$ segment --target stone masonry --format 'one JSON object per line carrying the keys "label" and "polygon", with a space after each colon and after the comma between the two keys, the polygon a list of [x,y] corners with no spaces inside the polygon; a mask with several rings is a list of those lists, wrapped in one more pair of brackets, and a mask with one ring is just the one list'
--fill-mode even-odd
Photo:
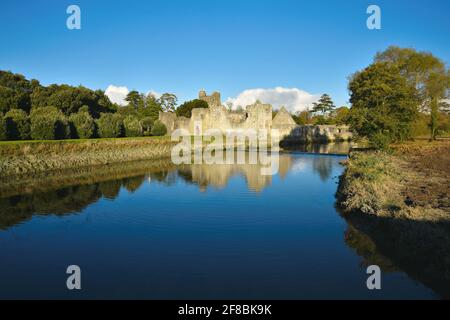
{"label": "stone masonry", "polygon": [[315,142],[341,140],[348,140],[352,137],[347,126],[318,125],[314,126],[310,125],[304,126],[297,125],[287,110],[283,106],[272,120],[272,106],[269,104],[256,103],[252,105],[248,105],[243,112],[239,111],[228,110],[221,102],[220,93],[215,92],[208,96],[205,91],[199,91],[199,99],[207,101],[209,108],[205,109],[203,108],[193,109],[191,118],[179,117],[173,112],[159,112],[159,120],[166,125],[169,136],[175,129],[185,129],[192,135],[199,135],[209,129],[217,129],[225,133],[246,129],[253,129],[257,130],[264,129],[270,130],[275,129],[279,130],[281,138],[288,141],[309,142]]}

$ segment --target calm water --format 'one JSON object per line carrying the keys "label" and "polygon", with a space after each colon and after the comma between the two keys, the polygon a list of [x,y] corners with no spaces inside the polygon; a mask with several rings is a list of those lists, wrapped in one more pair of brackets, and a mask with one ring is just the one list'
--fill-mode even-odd
{"label": "calm water", "polygon": [[[344,220],[334,208],[338,177],[344,168],[338,163],[346,157],[326,155],[286,154],[281,156],[279,173],[274,176],[261,176],[258,165],[189,166],[175,167],[169,163],[138,163],[80,173],[75,172],[34,180],[21,181],[3,190],[0,202],[0,298],[180,298],[184,299],[237,298],[253,299],[346,298],[437,298],[432,290],[413,280],[402,270],[391,264],[383,270],[382,291],[369,291],[366,287],[366,266],[370,259],[379,254],[370,239]],[[80,265],[82,272],[82,290],[75,292],[66,290],[66,267],[73,264]]]}

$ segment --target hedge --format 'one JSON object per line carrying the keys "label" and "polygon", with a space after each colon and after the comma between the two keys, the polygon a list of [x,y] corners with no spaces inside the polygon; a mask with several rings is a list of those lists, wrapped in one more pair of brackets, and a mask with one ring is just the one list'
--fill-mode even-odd
{"label": "hedge", "polygon": [[73,138],[88,139],[94,137],[95,133],[96,125],[94,120],[91,116],[88,111],[80,111],[80,112],[70,115],[69,120],[70,125],[72,134],[71,134]]}
{"label": "hedge", "polygon": [[101,113],[100,118],[96,121],[98,128],[98,135],[102,138],[108,138],[123,137],[124,131],[123,118],[119,114],[105,113]]}
{"label": "hedge", "polygon": [[54,107],[43,107],[39,108],[32,109],[30,116],[31,124],[31,135],[32,139],[37,140],[54,140],[65,139],[70,137],[70,131],[69,127],[68,122],[63,113],[59,110]]}
{"label": "hedge", "polygon": [[4,117],[6,121],[7,127],[7,132],[6,132],[8,140],[26,140],[30,139],[30,120],[27,113],[23,110],[19,109],[12,109],[6,113]]}
{"label": "hedge", "polygon": [[155,120],[153,127],[151,131],[151,134],[154,136],[163,136],[167,133],[167,129],[166,127],[161,121],[157,120],[156,122]]}
{"label": "hedge", "polygon": [[142,126],[137,117],[129,115],[125,118],[123,122],[124,124],[125,136],[128,137],[137,137],[142,136],[143,130]]}

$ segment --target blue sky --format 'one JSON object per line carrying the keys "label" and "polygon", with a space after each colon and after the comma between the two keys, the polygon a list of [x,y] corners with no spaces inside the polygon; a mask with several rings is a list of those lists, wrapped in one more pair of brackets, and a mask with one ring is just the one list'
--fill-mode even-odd
{"label": "blue sky", "polygon": [[[106,89],[109,85],[122,86],[140,91],[173,92],[182,100],[195,98],[200,89],[221,91],[223,100],[229,97],[236,97],[246,89],[297,88],[311,94],[329,93],[339,106],[348,102],[347,79],[350,74],[370,64],[375,53],[392,44],[430,51],[448,63],[450,56],[450,18],[450,0],[407,1],[365,1],[357,0],[335,1],[311,1],[219,0],[107,1],[96,0],[70,1],[1,1],[0,9],[0,69],[13,71],[39,80],[44,84],[57,83],[80,84],[95,89]],[[366,10],[369,4],[379,4],[382,14],[382,30],[370,30],[366,28]],[[81,30],[67,30],[66,25],[66,9],[71,3],[81,7]],[[267,93],[268,97],[277,93],[273,90]]]}

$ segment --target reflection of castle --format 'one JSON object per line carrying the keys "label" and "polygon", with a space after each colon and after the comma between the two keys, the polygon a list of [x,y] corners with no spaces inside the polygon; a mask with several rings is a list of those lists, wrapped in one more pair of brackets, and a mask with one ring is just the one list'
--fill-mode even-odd
{"label": "reflection of castle", "polygon": [[301,126],[297,125],[287,110],[283,107],[277,112],[276,116],[272,118],[272,106],[269,104],[256,103],[252,105],[248,105],[244,111],[232,111],[223,106],[221,102],[220,93],[216,92],[209,96],[204,91],[200,91],[199,95],[199,99],[207,101],[209,108],[205,109],[201,108],[193,109],[191,118],[181,117],[177,117],[175,113],[171,112],[160,112],[158,119],[166,125],[169,134],[177,129],[182,129],[186,130],[193,135],[199,135],[209,129],[216,129],[220,130],[224,133],[238,130],[253,129],[258,130],[265,129],[269,130],[273,129],[277,129],[282,137],[285,137],[291,140],[308,141],[313,141],[334,140],[338,139],[348,140],[351,136],[351,134],[346,126]]}
{"label": "reflection of castle", "polygon": [[[209,165],[204,164],[187,166],[183,171],[190,170],[189,180],[201,186],[203,191],[208,186],[212,186],[218,188],[222,188],[226,186],[231,177],[238,175],[242,175],[245,179],[250,190],[258,192],[262,190],[265,187],[271,184],[272,180],[272,175],[262,175],[261,172],[262,164],[249,164],[248,160],[246,160],[245,164],[227,164],[217,165],[219,164]],[[292,157],[289,155],[279,155],[279,169],[278,171],[281,177],[284,177],[290,169],[292,165]]]}

